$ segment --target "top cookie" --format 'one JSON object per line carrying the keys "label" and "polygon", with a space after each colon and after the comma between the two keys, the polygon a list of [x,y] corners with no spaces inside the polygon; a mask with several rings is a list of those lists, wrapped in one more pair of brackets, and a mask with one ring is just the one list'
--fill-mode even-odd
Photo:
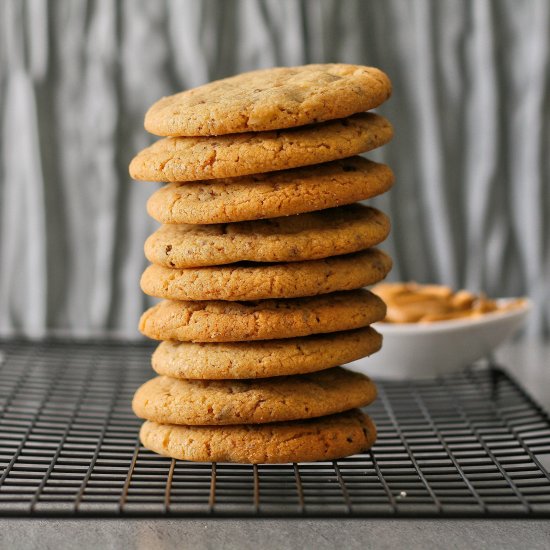
{"label": "top cookie", "polygon": [[254,71],[212,82],[196,88],[163,98],[150,108],[145,117],[145,127],[149,132],[161,136],[202,136],[281,129],[344,117],[374,108],[384,102],[391,95],[391,84],[386,74],[376,68],[344,64],[313,64],[296,67],[279,67]]}
{"label": "top cookie", "polygon": [[132,177],[139,180],[166,182],[191,181],[234,177],[311,165],[345,158],[377,148],[391,140],[393,133],[392,125],[384,117],[371,113],[358,113],[347,118],[301,127],[268,132],[251,132],[213,137],[173,137],[161,139],[143,150],[131,161],[129,170]]}

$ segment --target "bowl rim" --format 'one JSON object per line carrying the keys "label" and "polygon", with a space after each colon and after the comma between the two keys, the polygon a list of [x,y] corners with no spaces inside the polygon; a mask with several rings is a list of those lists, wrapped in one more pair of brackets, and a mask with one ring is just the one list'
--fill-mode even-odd
{"label": "bowl rim", "polygon": [[519,298],[510,297],[506,298],[496,298],[497,305],[504,305],[519,299],[524,302],[516,308],[506,311],[498,311],[487,313],[476,318],[457,319],[436,321],[429,323],[387,323],[381,322],[373,323],[373,327],[383,334],[404,334],[423,333],[442,332],[451,331],[485,325],[524,316],[532,309],[533,305],[531,299],[525,297]]}

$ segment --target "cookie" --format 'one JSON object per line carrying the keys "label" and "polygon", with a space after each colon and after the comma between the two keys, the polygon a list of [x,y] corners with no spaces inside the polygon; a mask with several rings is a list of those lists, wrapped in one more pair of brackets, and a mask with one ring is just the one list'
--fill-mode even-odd
{"label": "cookie", "polygon": [[158,374],[176,378],[217,380],[215,379],[261,378],[314,372],[351,362],[374,353],[380,349],[383,339],[371,326],[350,331],[279,340],[269,340],[250,342],[206,343],[166,341],[160,343],[152,357],[152,367]]}
{"label": "cookie", "polygon": [[166,182],[190,181],[233,177],[292,168],[331,161],[348,157],[377,148],[390,141],[393,131],[389,121],[374,113],[360,113],[347,118],[313,125],[270,132],[252,132],[214,137],[179,137],[162,139],[140,152],[130,163],[130,173],[133,179]]}
{"label": "cookie", "polygon": [[145,117],[145,129],[158,136],[199,136],[228,134],[252,131],[276,130],[344,117],[375,108],[389,98],[391,91],[391,82],[381,70],[371,67],[342,64],[316,64],[294,67],[281,67],[258,70],[215,81],[193,89],[162,98],[149,109]]}
{"label": "cookie", "polygon": [[376,428],[371,419],[359,410],[354,409],[343,413],[309,420],[266,424],[223,426],[187,426],[165,425],[147,421],[142,426],[140,433],[140,440],[145,447],[161,455],[178,459],[202,462],[271,463],[282,463],[324,461],[333,460],[368,450],[376,441]]}
{"label": "cookie", "polygon": [[163,301],[149,309],[141,317],[139,327],[141,332],[152,339],[205,342],[221,342],[280,339],[355,329],[369,325],[384,318],[386,311],[385,305],[382,300],[367,290],[355,290],[312,297],[280,300],[264,300],[255,302],[199,301]]}
{"label": "cookie", "polygon": [[364,375],[338,367],[309,374],[250,380],[194,380],[178,379],[161,376],[149,380],[137,390],[132,403],[133,411],[138,417],[164,424],[189,425],[219,425],[250,424],[297,420],[329,415],[370,404],[376,397],[376,388],[373,382]]}
{"label": "cookie", "polygon": [[161,223],[170,224],[202,224],[225,223],[278,217],[320,210],[368,199],[385,192],[393,185],[394,177],[391,168],[357,156],[346,159],[313,166],[239,177],[196,182],[167,184],[156,191],[148,200],[147,207],[149,215]]}
{"label": "cookie", "polygon": [[215,300],[244,301],[311,296],[344,290],[352,290],[376,283],[385,278],[392,266],[392,261],[388,255],[378,249],[369,249],[357,253],[318,260],[277,264],[232,264],[228,266],[204,267],[181,269],[152,265],[146,269],[141,278],[141,288],[147,295],[175,300]]}
{"label": "cookie", "polygon": [[147,259],[152,263],[168,267],[185,268],[220,265],[244,261],[263,262],[292,262],[318,259],[356,252],[377,245],[386,238],[390,230],[389,218],[379,210],[359,204],[354,204],[331,209],[285,217],[226,224],[198,225],[163,225],[146,240],[144,249]]}

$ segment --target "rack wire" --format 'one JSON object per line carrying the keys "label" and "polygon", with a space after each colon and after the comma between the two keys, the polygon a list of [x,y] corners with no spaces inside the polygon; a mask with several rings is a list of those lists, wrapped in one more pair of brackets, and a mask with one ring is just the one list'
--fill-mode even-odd
{"label": "rack wire", "polygon": [[0,516],[91,516],[318,517],[550,517],[550,475],[541,462],[550,451],[550,418],[500,367],[469,368],[458,374],[436,380],[409,382],[378,382],[380,398],[369,408],[380,433],[372,451],[332,462],[256,466],[219,463],[194,463],[163,458],[141,447],[136,436],[140,423],[130,410],[131,397],[137,386],[152,375],[149,365],[151,344],[112,342],[41,342],[3,341],[0,347]]}

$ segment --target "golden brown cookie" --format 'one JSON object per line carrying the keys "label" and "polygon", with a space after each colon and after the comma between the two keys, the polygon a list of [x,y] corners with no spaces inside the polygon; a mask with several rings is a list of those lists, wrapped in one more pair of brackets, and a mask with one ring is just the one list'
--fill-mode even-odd
{"label": "golden brown cookie", "polygon": [[307,462],[333,460],[368,450],[376,441],[376,428],[371,419],[359,410],[355,409],[343,413],[309,420],[266,424],[220,426],[186,426],[164,425],[149,421],[145,422],[140,431],[141,442],[147,448],[161,455],[178,459],[202,462],[275,463]]}
{"label": "golden brown cookie", "polygon": [[312,297],[251,302],[203,301],[163,301],[149,309],[141,316],[139,328],[142,333],[152,339],[205,342],[221,342],[280,339],[355,329],[369,325],[384,318],[386,311],[385,305],[380,298],[366,290],[355,290]]}
{"label": "golden brown cookie", "polygon": [[161,224],[202,224],[225,223],[278,217],[326,209],[368,199],[385,192],[392,186],[394,178],[391,168],[357,156],[319,165],[275,172],[207,181],[167,184],[156,191],[149,199],[147,205],[148,213]]}
{"label": "golden brown cookie", "polygon": [[144,248],[147,259],[154,264],[179,268],[221,265],[243,261],[262,262],[290,262],[312,260],[356,252],[377,245],[386,238],[390,230],[389,218],[379,210],[359,204],[353,204],[331,209],[285,217],[228,224],[196,225],[163,225],[147,239]]}
{"label": "golden brown cookie", "polygon": [[376,283],[385,278],[392,266],[391,258],[383,252],[373,248],[357,253],[318,260],[277,264],[232,264],[228,266],[203,267],[182,269],[151,265],[146,269],[141,278],[141,288],[147,295],[175,300],[215,300],[244,301],[311,296],[344,290],[352,290]]}
{"label": "golden brown cookie", "polygon": [[314,372],[351,362],[374,353],[380,349],[383,339],[371,326],[350,331],[279,340],[269,340],[250,342],[206,343],[167,341],[161,342],[153,354],[152,359],[153,369],[159,374],[175,378],[198,379],[226,379],[261,378]]}
{"label": "golden brown cookie", "polygon": [[393,131],[389,121],[374,113],[360,113],[347,118],[302,127],[270,132],[236,134],[214,137],[179,137],[162,139],[140,152],[130,163],[130,173],[133,179],[166,182],[190,181],[233,177],[305,166],[345,158],[380,147],[392,139]]}
{"label": "golden brown cookie", "polygon": [[151,133],[162,136],[199,136],[281,129],[348,116],[352,114],[373,109],[390,97],[391,84],[387,76],[377,68],[342,64],[314,64],[297,67],[281,67],[258,70],[215,81],[196,88],[163,98],[155,103],[145,115],[145,128]]}
{"label": "golden brown cookie", "polygon": [[308,374],[249,380],[194,380],[178,379],[161,376],[149,380],[137,390],[132,403],[133,411],[138,417],[164,424],[189,425],[223,425],[263,423],[305,419],[333,414],[370,404],[376,397],[376,388],[373,382],[364,375],[338,367]]}

